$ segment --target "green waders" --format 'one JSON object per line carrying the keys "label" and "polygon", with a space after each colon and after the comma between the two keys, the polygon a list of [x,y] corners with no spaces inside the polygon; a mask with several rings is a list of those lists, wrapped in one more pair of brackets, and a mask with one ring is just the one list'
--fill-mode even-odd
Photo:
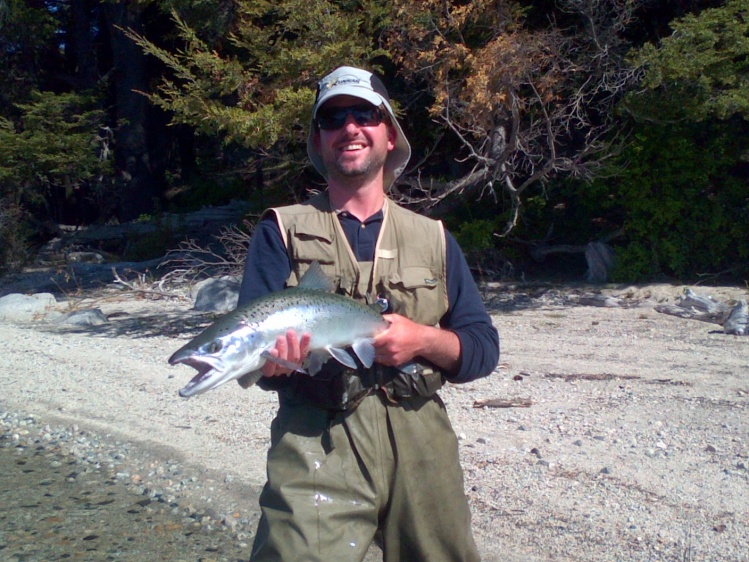
{"label": "green waders", "polygon": [[470,525],[470,517],[459,460],[457,440],[442,402],[436,395],[426,398],[418,396],[391,403],[380,391],[368,396],[353,411],[337,412],[311,406],[282,403],[271,429],[271,447],[268,454],[268,481],[260,497],[262,514],[251,557],[253,562],[353,562],[362,560],[377,531],[381,530],[385,562],[471,562],[479,560]]}

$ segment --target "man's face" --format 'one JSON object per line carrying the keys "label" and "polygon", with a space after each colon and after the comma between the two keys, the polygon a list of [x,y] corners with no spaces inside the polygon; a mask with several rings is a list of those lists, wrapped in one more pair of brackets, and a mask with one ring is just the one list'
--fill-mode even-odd
{"label": "man's face", "polygon": [[[352,179],[359,183],[369,181],[381,173],[388,154],[395,146],[395,130],[385,122],[365,121],[361,111],[345,114],[345,119],[339,128],[319,128],[314,136],[314,142],[330,177],[350,183]],[[342,115],[342,110],[348,108],[363,110],[373,107],[362,99],[350,96],[337,96],[324,104],[318,111],[318,116],[325,113]]]}

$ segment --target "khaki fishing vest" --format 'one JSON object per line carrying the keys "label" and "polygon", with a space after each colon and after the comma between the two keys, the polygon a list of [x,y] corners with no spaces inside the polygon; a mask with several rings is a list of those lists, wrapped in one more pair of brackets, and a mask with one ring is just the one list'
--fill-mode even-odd
{"label": "khaki fishing vest", "polygon": [[400,314],[422,325],[437,325],[448,309],[446,278],[446,249],[445,232],[442,223],[406,210],[387,199],[383,210],[384,218],[372,263],[357,262],[336,214],[330,207],[327,193],[323,193],[304,203],[270,210],[275,216],[292,263],[292,271],[286,285],[295,287],[313,261],[318,261],[323,270],[333,281],[338,292],[359,300],[371,302],[378,296],[387,299],[390,307],[388,311]]}

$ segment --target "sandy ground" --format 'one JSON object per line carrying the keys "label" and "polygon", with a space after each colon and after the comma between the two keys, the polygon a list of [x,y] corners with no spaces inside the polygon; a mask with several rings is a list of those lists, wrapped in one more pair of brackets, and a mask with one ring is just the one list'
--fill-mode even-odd
{"label": "sandy ground", "polygon": [[[749,560],[749,337],[724,336],[719,326],[660,314],[652,308],[657,302],[673,302],[684,287],[665,285],[605,288],[603,293],[626,298],[631,307],[603,308],[577,305],[574,296],[590,287],[531,285],[495,285],[485,296],[502,341],[501,364],[492,376],[466,386],[447,386],[441,393],[461,441],[467,493],[472,506],[475,534],[484,561]],[[181,399],[176,393],[194,373],[188,367],[170,367],[165,359],[207,321],[190,310],[190,302],[101,293],[60,308],[98,306],[110,319],[107,325],[77,330],[49,323],[0,324],[2,408],[34,413],[50,424],[77,425],[109,439],[130,442],[132,452],[182,464],[205,484],[191,501],[209,501],[223,509],[257,517],[257,496],[263,483],[270,424],[277,404],[276,395],[254,388],[244,391],[233,383],[192,399]],[[697,288],[722,300],[746,298],[746,287]],[[481,399],[511,400],[515,407],[475,407]]]}

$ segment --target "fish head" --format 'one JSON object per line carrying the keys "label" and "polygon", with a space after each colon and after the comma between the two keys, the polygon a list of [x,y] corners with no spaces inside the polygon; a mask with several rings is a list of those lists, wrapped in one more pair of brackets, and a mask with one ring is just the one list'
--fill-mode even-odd
{"label": "fish head", "polygon": [[170,357],[168,361],[171,365],[183,364],[196,369],[197,373],[190,382],[179,391],[180,396],[189,397],[203,393],[260,368],[266,361],[260,356],[267,346],[262,346],[262,334],[251,326],[240,325],[230,330],[207,330],[194,338]]}

